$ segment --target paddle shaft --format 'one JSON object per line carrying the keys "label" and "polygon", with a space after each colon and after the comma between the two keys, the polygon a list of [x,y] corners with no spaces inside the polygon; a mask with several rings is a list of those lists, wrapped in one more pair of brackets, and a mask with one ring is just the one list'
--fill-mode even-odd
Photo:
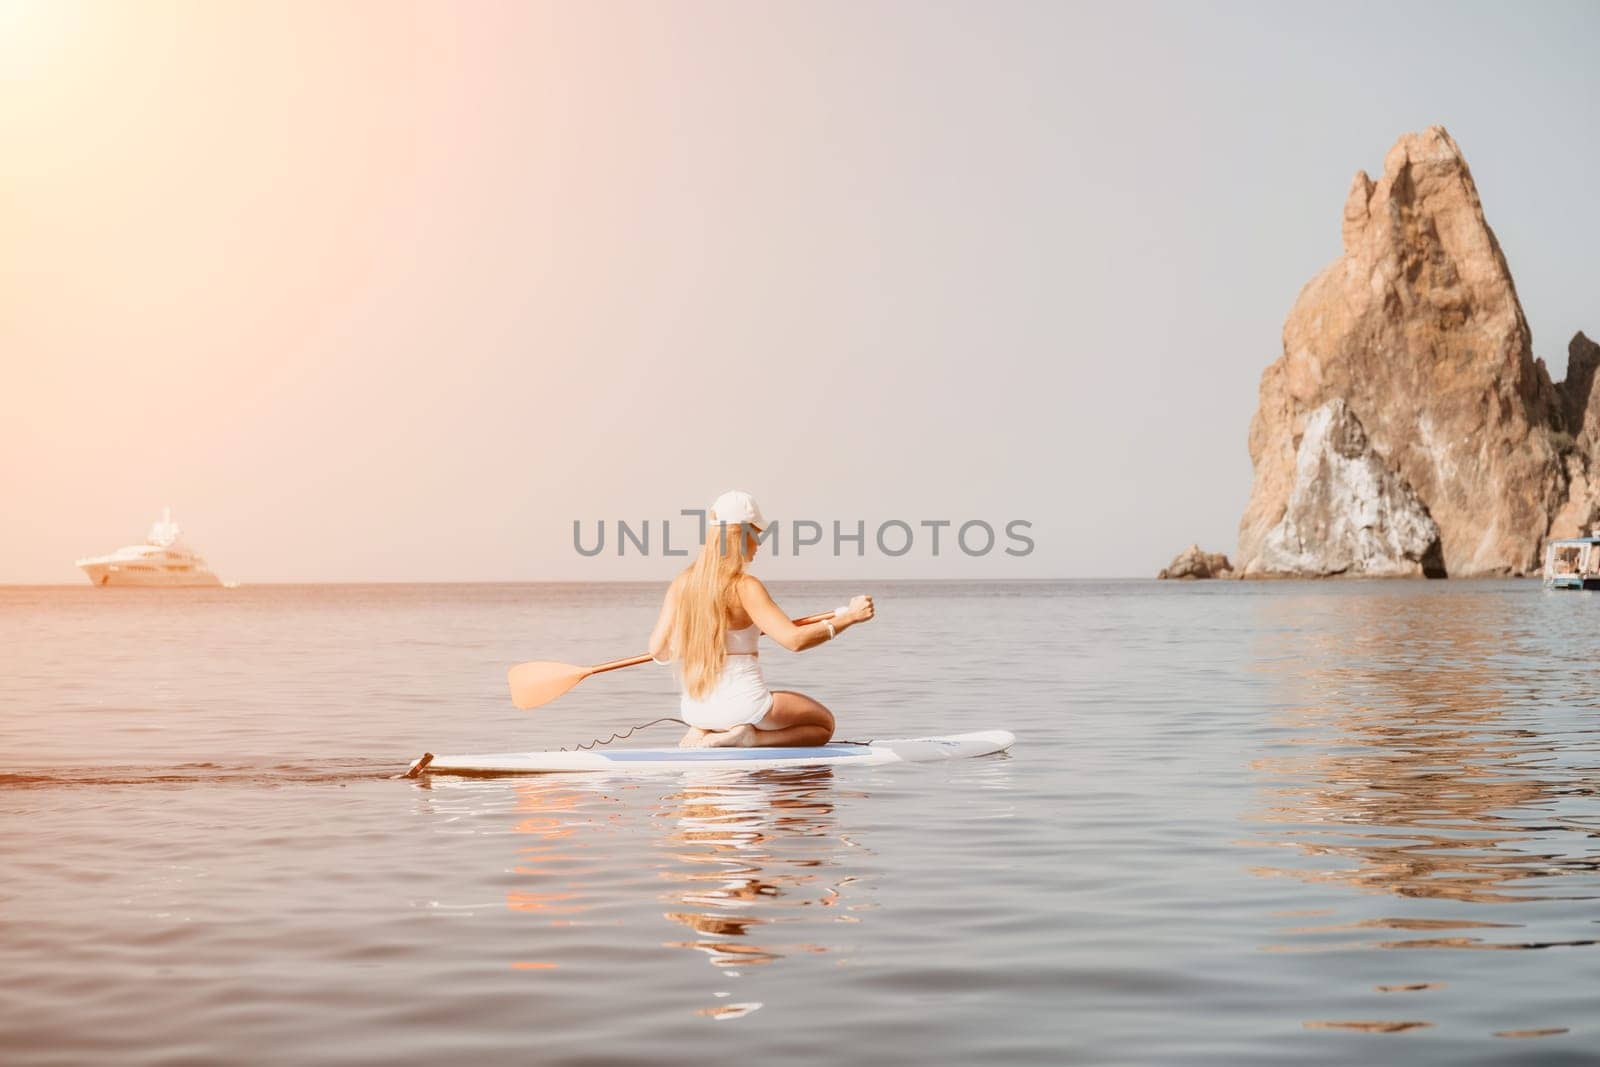
{"label": "paddle shaft", "polygon": [[[637,656],[612,661],[587,668],[583,677],[651,662],[653,658],[648,652]],[[809,625],[832,618],[836,613],[829,611],[791,620],[795,626]]]}

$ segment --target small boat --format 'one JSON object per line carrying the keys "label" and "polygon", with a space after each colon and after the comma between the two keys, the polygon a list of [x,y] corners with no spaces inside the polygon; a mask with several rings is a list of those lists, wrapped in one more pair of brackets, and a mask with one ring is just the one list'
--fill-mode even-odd
{"label": "small boat", "polygon": [[1585,590],[1600,590],[1600,537],[1585,537],[1550,541],[1546,548],[1543,572],[1543,583],[1546,588]]}
{"label": "small boat", "polygon": [[144,544],[126,546],[108,555],[81,559],[75,562],[96,586],[199,587],[214,587],[223,585],[218,576],[211,571],[203,558],[181,540],[181,529],[171,518],[171,509],[166,508],[161,520],[153,524]]}

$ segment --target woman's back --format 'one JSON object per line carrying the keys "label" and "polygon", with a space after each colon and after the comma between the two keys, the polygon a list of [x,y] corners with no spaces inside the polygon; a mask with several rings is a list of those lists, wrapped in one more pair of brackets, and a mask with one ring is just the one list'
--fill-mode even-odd
{"label": "woman's back", "polygon": [[751,621],[747,626],[736,628],[736,624],[730,618],[726,636],[726,652],[730,655],[758,655],[761,632],[758,626]]}

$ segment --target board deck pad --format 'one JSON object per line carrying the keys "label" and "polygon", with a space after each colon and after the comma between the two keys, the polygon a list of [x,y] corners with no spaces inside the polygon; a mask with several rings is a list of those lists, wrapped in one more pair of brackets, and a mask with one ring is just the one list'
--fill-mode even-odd
{"label": "board deck pad", "polygon": [[564,773],[638,774],[721,767],[732,768],[845,765],[874,766],[906,762],[927,762],[988,755],[1008,750],[1016,739],[1009,731],[993,730],[953,735],[871,741],[867,744],[834,742],[822,746],[798,748],[601,748],[583,751],[445,755],[424,754],[405,775],[412,778],[424,773],[466,775],[490,775]]}

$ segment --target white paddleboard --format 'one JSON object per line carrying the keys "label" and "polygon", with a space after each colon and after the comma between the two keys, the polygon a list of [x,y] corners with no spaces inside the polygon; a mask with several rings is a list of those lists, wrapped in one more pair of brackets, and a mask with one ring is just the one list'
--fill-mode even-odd
{"label": "white paddleboard", "polygon": [[584,751],[505,753],[450,756],[426,754],[413,764],[406,777],[427,773],[463,775],[497,775],[584,772],[590,773],[637,774],[706,769],[745,769],[805,766],[879,766],[892,763],[936,761],[987,755],[1008,750],[1016,740],[1012,732],[994,730],[955,735],[874,741],[868,744],[834,742],[823,746],[795,748],[603,748]]}

